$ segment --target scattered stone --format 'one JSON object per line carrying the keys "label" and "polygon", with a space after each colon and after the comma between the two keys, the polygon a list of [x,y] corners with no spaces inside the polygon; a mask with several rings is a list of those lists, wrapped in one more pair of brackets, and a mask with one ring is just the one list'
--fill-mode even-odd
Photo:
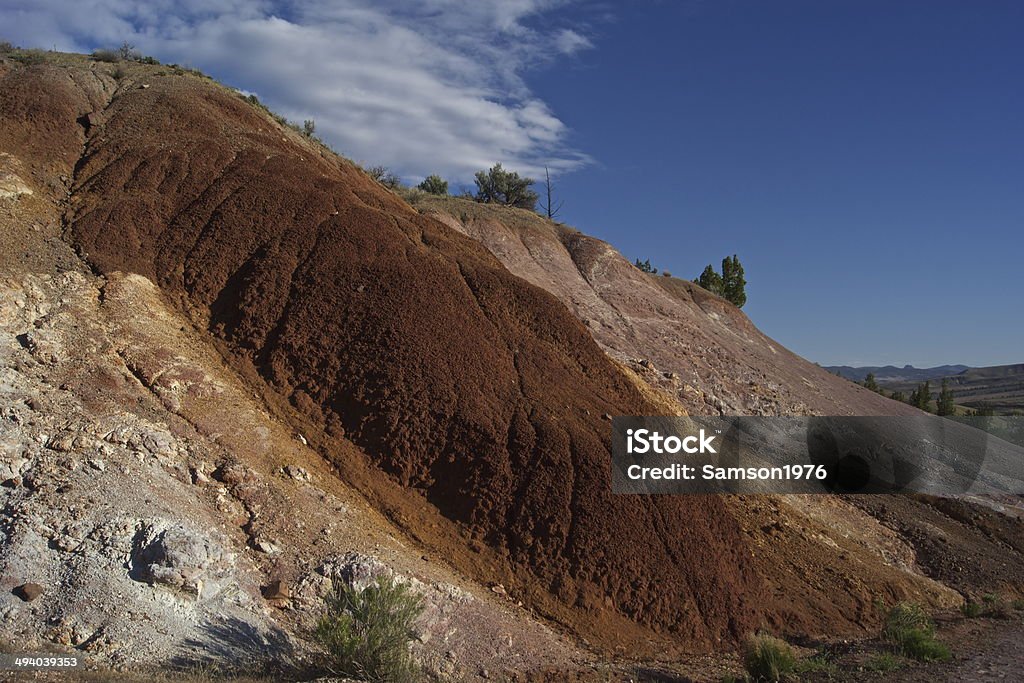
{"label": "scattered stone", "polygon": [[268,583],[266,586],[262,587],[261,592],[264,598],[269,601],[282,601],[289,600],[292,596],[289,586],[284,580],[277,579]]}
{"label": "scattered stone", "polygon": [[101,472],[105,471],[106,466],[103,460],[93,458],[88,461],[89,465],[94,469]]}
{"label": "scattered stone", "polygon": [[255,544],[255,549],[263,553],[268,554],[274,554],[280,551],[279,547],[275,544],[269,541],[263,540]]}
{"label": "scattered stone", "polygon": [[212,475],[214,479],[230,486],[246,483],[252,483],[258,481],[258,476],[255,471],[239,463],[232,463],[223,465],[215,470]]}
{"label": "scattered stone", "polygon": [[30,602],[39,597],[44,591],[43,586],[37,583],[30,582],[19,585],[12,590],[12,593],[23,601]]}
{"label": "scattered stone", "polygon": [[311,481],[311,477],[306,469],[298,466],[289,464],[284,469],[284,473],[293,479],[299,481],[307,482]]}
{"label": "scattered stone", "polygon": [[146,524],[138,531],[134,539],[130,562],[131,578],[151,584],[161,584],[199,595],[202,589],[202,576],[225,559],[223,551],[210,540],[192,530],[179,525],[174,525],[163,528],[156,524]]}
{"label": "scattered stone", "polygon": [[191,470],[192,481],[194,485],[204,485],[209,483],[210,479],[203,471],[203,470],[197,467],[193,467]]}
{"label": "scattered stone", "polygon": [[301,434],[298,434],[297,437],[300,442],[305,446],[308,446],[308,442],[306,438]]}
{"label": "scattered stone", "polygon": [[602,413],[602,419],[606,421],[611,421],[612,419],[612,415],[608,413],[604,413],[603,415]]}
{"label": "scattered stone", "polygon": [[495,584],[491,586],[491,591],[496,594],[504,596],[507,595],[505,588],[502,584]]}
{"label": "scattered stone", "polygon": [[0,481],[6,486],[15,486],[15,479],[20,484],[20,476],[22,472],[28,464],[28,460],[21,457],[16,457],[10,460],[0,461]]}

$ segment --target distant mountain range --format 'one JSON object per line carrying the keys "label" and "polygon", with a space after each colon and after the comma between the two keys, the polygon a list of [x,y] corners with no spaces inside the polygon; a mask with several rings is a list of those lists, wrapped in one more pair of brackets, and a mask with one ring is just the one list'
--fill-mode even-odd
{"label": "distant mountain range", "polygon": [[844,366],[831,366],[824,368],[833,373],[838,372],[842,377],[857,382],[863,382],[869,373],[874,375],[877,382],[908,382],[913,381],[922,382],[929,379],[945,377],[956,375],[972,368],[965,365],[946,365],[929,368],[917,368],[911,365],[900,367],[889,365],[887,366],[864,366],[860,367]]}
{"label": "distant mountain range", "polygon": [[976,368],[963,365],[948,365],[921,369],[908,365],[901,368],[893,366],[858,367],[844,366],[834,366],[825,368],[855,382],[863,382],[869,373],[874,374],[877,384],[890,391],[901,391],[908,395],[921,383],[930,380],[933,398],[936,394],[943,378],[947,378],[954,392],[956,403],[971,408],[983,406],[991,407],[1001,414],[1024,410],[1024,363],[1016,364]]}

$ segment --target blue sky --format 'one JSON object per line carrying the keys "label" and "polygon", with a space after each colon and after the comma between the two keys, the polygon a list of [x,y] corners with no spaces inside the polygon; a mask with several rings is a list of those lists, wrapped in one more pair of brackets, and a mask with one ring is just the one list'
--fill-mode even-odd
{"label": "blue sky", "polygon": [[535,175],[545,163],[556,170],[564,220],[674,274],[692,278],[708,263],[737,252],[748,271],[748,313],[763,330],[797,352],[823,364],[993,364],[1024,362],[1024,305],[1021,301],[1021,262],[1024,232],[1024,4],[1014,1],[739,0],[613,3],[560,0],[419,1],[303,0],[288,3],[199,0],[40,0],[30,4],[0,0],[0,37],[19,44],[86,51],[128,39],[150,55],[195,66],[262,99],[290,119],[316,118],[319,133],[342,152],[364,162],[387,164],[412,181],[437,170],[458,184],[494,160]]}

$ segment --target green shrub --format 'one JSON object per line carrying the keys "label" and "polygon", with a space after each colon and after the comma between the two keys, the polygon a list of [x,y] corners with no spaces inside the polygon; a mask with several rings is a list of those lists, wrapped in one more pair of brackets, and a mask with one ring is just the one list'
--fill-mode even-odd
{"label": "green shrub", "polygon": [[502,164],[498,163],[486,171],[480,171],[475,174],[475,181],[477,188],[476,201],[487,203],[495,203],[522,208],[533,211],[538,200],[538,194],[529,188],[535,183],[533,179],[518,176],[518,173],[504,170]]}
{"label": "green shrub", "polygon": [[882,634],[883,638],[892,645],[899,654],[921,661],[946,660],[951,656],[947,646],[935,639],[934,623],[921,606],[913,603],[898,603],[887,615]]}
{"label": "green shrub", "polygon": [[753,681],[778,681],[794,672],[796,665],[796,657],[791,647],[784,641],[768,634],[759,634],[749,636],[744,643],[743,654],[744,667]]}
{"label": "green shrub", "polygon": [[883,637],[893,643],[893,639],[898,639],[901,634],[911,630],[920,630],[930,634],[934,633],[934,625],[930,617],[920,605],[914,603],[902,602],[894,606],[886,616],[883,632]]}
{"label": "green shrub", "polygon": [[385,683],[403,683],[417,680],[418,668],[409,650],[409,644],[415,635],[414,623],[424,608],[422,599],[403,584],[382,577],[361,591],[342,583],[326,600],[326,611],[316,627],[315,636],[328,655],[328,666],[337,674],[365,681]]}
{"label": "green shrub", "polygon": [[649,259],[642,261],[638,258],[634,261],[634,266],[642,272],[647,273],[655,274],[659,271],[657,268],[652,266]]}
{"label": "green shrub", "polygon": [[968,601],[962,606],[961,611],[963,615],[969,618],[976,618],[982,615],[983,611],[983,608],[981,604],[972,601]]}
{"label": "green shrub", "polygon": [[435,173],[426,177],[417,187],[421,190],[430,194],[444,196],[448,195],[448,182]]}
{"label": "green shrub", "polygon": [[91,56],[93,60],[101,62],[114,63],[121,61],[121,56],[117,51],[106,49],[98,49],[93,51]]}
{"label": "green shrub", "polygon": [[987,594],[982,597],[982,601],[984,605],[984,614],[991,617],[1003,619],[1009,618],[1011,614],[1010,606],[1006,599],[1001,596],[994,594]]}
{"label": "green shrub", "polygon": [[905,634],[900,646],[900,650],[903,655],[923,662],[936,661],[945,661],[951,658],[950,649],[943,643],[937,640],[934,636],[921,630],[911,630]]}
{"label": "green shrub", "polygon": [[1024,611],[1024,599],[1016,599],[1013,603],[1013,609],[1019,611]]}
{"label": "green shrub", "polygon": [[864,667],[866,671],[885,673],[894,671],[903,667],[903,661],[893,653],[883,652],[874,655],[866,661]]}

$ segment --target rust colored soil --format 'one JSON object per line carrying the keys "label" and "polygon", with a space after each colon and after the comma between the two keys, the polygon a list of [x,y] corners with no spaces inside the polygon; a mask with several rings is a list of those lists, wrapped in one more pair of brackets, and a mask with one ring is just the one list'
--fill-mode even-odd
{"label": "rust colored soil", "polygon": [[[278,394],[335,440],[350,439],[407,492],[401,518],[427,546],[445,531],[418,524],[417,507],[432,506],[464,537],[461,546],[444,545],[451,562],[480,578],[510,576],[510,591],[601,645],[619,644],[636,625],[674,634],[694,648],[732,639],[759,623],[759,585],[736,521],[720,498],[616,498],[609,493],[609,425],[602,414],[646,413],[650,409],[633,384],[604,354],[581,325],[553,296],[511,275],[481,245],[418,213],[356,169],[275,123],[244,100],[205,80],[139,69],[117,83],[117,90],[101,103],[90,102],[73,80],[41,65],[4,82],[5,127],[52,147],[31,152],[35,158],[62,159],[74,172],[68,233],[97,270],[137,272],[156,281],[180,307],[204,322],[240,368],[251,367]],[[20,87],[21,79],[51,79],[50,88]],[[476,561],[482,546],[498,566]],[[359,482],[365,487],[387,489],[368,477]],[[35,111],[46,111],[41,130]]]}

